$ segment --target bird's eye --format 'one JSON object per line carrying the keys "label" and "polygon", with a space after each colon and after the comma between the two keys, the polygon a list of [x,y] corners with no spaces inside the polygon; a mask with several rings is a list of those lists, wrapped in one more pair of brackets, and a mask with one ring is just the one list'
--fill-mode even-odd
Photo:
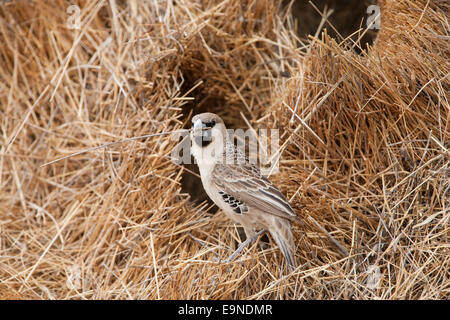
{"label": "bird's eye", "polygon": [[216,122],[215,120],[211,120],[210,122],[206,123],[205,122],[205,126],[209,128],[213,128],[215,126]]}

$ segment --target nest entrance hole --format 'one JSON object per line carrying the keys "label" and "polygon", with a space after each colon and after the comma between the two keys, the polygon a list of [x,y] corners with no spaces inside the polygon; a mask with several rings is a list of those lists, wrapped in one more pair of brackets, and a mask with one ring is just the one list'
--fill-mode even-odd
{"label": "nest entrance hole", "polygon": [[[377,17],[380,9],[372,6],[378,6],[378,1],[374,0],[350,0],[346,1],[334,0],[313,0],[311,5],[308,1],[292,1],[292,13],[293,17],[296,22],[297,35],[302,39],[308,38],[308,35],[314,35],[321,22],[322,18],[317,9],[323,14],[326,8],[333,11],[321,28],[320,32],[325,28],[329,36],[338,40],[339,42],[351,35],[351,39],[356,42],[362,33],[366,32],[361,38],[358,45],[354,46],[355,52],[360,53],[375,41],[378,31],[378,24],[374,23],[370,29],[365,32],[367,27],[367,22],[380,22],[381,17]],[[284,6],[290,5],[291,1],[284,0]],[[359,33],[353,34],[361,28],[363,30]]]}

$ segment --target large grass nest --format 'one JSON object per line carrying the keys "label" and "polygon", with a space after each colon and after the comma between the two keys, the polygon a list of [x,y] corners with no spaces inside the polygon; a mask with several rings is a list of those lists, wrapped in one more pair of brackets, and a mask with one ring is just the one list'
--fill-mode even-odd
{"label": "large grass nest", "polygon": [[[289,5],[283,7],[275,0],[221,1],[79,1],[79,12],[64,1],[7,2],[0,6],[0,151],[0,298],[45,299],[369,299],[448,299],[450,287],[449,168],[450,127],[449,80],[449,6],[447,1],[381,1],[381,27],[374,45],[361,48],[358,41],[364,34],[364,28],[349,39],[330,38],[325,31],[300,42]],[[193,114],[207,110],[219,113],[230,127],[280,128],[280,172],[270,177],[287,196],[304,225],[294,225],[297,269],[289,275],[279,249],[271,243],[265,250],[253,243],[234,262],[223,263],[241,241],[237,227],[220,213],[210,214],[208,203],[189,201],[194,195],[181,190],[181,178],[189,173],[169,157],[178,140],[163,135],[114,145],[69,157],[42,167],[46,162],[107,143],[141,135],[174,131],[185,127]]]}

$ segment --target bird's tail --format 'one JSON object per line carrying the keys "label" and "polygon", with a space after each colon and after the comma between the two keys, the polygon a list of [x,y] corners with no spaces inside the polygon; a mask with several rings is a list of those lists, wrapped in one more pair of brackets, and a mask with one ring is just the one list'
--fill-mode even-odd
{"label": "bird's tail", "polygon": [[290,268],[293,269],[296,267],[294,256],[295,246],[292,233],[290,221],[276,217],[270,227],[268,228],[271,235],[279,247]]}

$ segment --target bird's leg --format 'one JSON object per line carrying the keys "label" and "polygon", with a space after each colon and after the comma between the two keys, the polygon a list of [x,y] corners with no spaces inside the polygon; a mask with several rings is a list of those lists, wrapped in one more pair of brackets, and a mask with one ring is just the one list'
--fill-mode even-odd
{"label": "bird's leg", "polygon": [[260,235],[266,231],[267,230],[262,230],[252,236],[249,237],[247,231],[248,230],[244,230],[246,231],[247,239],[239,245],[239,246],[234,253],[230,255],[225,261],[225,263],[227,263],[233,261],[238,254],[250,243],[256,240]]}
{"label": "bird's leg", "polygon": [[[258,237],[258,236],[254,228],[250,227],[248,227],[244,226],[244,229],[247,239],[249,238]],[[261,249],[264,250],[268,248],[268,247],[267,243],[263,241],[259,241],[259,243],[258,243]]]}

